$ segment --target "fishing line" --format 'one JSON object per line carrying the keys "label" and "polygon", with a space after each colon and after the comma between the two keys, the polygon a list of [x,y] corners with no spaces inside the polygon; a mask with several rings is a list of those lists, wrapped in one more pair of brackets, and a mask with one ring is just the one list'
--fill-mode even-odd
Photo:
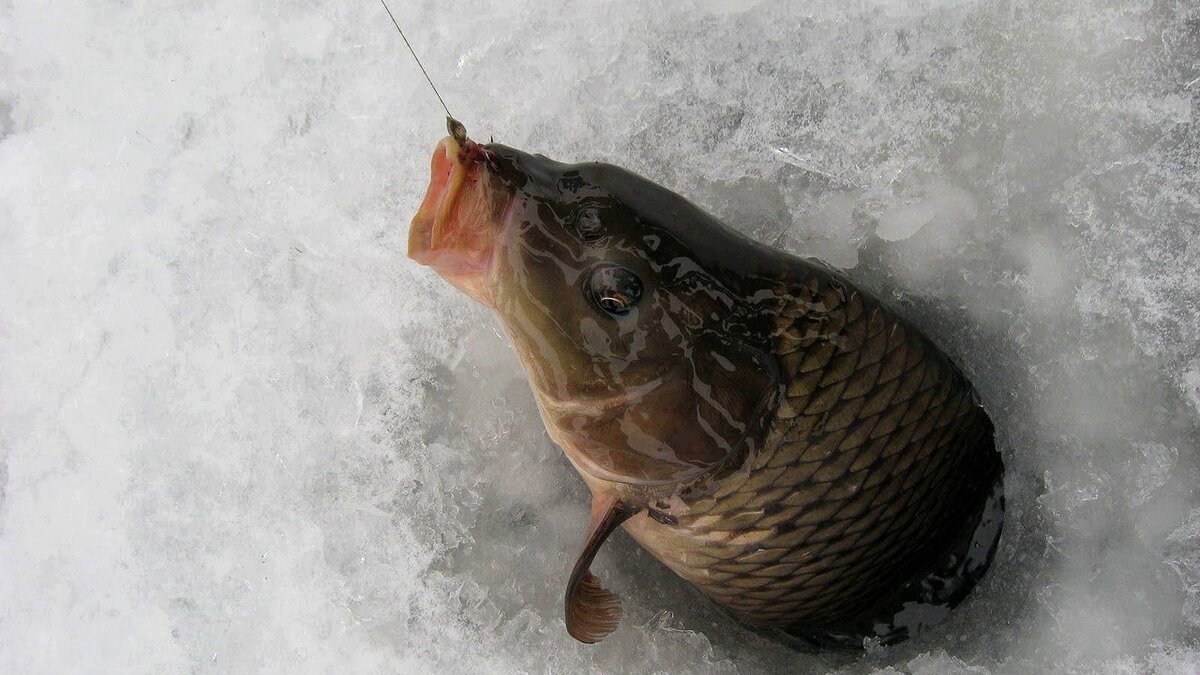
{"label": "fishing line", "polygon": [[452,116],[446,104],[429,75],[387,4],[385,0],[380,0],[388,15],[417,64],[442,106],[446,113],[447,130],[454,139],[462,145],[466,140],[466,133],[465,126]]}

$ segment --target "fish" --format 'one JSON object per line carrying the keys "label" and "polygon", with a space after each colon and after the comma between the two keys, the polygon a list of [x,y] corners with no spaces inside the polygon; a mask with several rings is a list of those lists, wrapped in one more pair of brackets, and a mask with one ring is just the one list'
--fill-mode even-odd
{"label": "fish", "polygon": [[431,181],[408,231],[408,256],[496,313],[523,367],[547,431],[590,490],[593,500],[582,547],[567,578],[563,610],[567,633],[583,643],[597,643],[619,626],[622,603],[590,570],[595,554],[617,527],[749,629],[780,637],[804,648],[859,648],[873,640],[887,644],[906,639],[943,616],[983,577],[996,551],[1003,519],[1002,463],[992,422],[962,371],[908,320],[839,271],[814,259],[797,257],[750,239],[670,190],[618,166],[598,162],[564,163],[497,143],[479,144],[451,124],[452,135],[438,142],[431,160]]}

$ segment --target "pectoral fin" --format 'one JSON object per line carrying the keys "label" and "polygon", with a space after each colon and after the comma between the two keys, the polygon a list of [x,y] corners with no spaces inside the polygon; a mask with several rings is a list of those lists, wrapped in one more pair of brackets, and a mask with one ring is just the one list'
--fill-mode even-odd
{"label": "pectoral fin", "polygon": [[565,619],[568,632],[579,641],[588,644],[598,642],[614,630],[619,622],[622,610],[619,597],[604,588],[597,577],[591,573],[589,567],[597,551],[613,530],[638,511],[627,506],[616,495],[593,495],[591,519],[583,548],[572,570],[565,597]]}

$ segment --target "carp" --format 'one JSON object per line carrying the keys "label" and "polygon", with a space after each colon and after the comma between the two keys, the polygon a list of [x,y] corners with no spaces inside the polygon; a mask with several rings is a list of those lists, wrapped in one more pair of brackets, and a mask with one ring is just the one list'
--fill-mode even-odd
{"label": "carp", "polygon": [[436,145],[429,188],[409,231],[409,255],[497,314],[527,374],[547,431],[592,491],[591,520],[564,595],[566,628],[578,641],[595,643],[618,626],[621,603],[589,569],[597,550],[617,527],[747,626],[816,647],[861,645],[864,637],[892,643],[935,621],[965,596],[989,566],[1001,532],[1003,469],[991,422],[964,375],[937,346],[888,306],[819,261],[799,258],[748,239],[669,189],[616,166],[600,163],[565,164],[498,144],[478,144],[460,126]]}

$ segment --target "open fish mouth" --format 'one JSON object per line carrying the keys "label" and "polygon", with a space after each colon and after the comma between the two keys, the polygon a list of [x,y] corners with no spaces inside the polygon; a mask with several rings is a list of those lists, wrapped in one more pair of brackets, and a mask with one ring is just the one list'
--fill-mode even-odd
{"label": "open fish mouth", "polygon": [[408,256],[416,262],[432,267],[445,279],[474,298],[490,305],[490,293],[485,282],[489,271],[497,234],[502,225],[504,208],[509,201],[504,191],[495,189],[484,160],[487,150],[472,141],[461,144],[451,137],[446,137],[438,143],[431,160],[431,179],[426,195],[410,226]]}

